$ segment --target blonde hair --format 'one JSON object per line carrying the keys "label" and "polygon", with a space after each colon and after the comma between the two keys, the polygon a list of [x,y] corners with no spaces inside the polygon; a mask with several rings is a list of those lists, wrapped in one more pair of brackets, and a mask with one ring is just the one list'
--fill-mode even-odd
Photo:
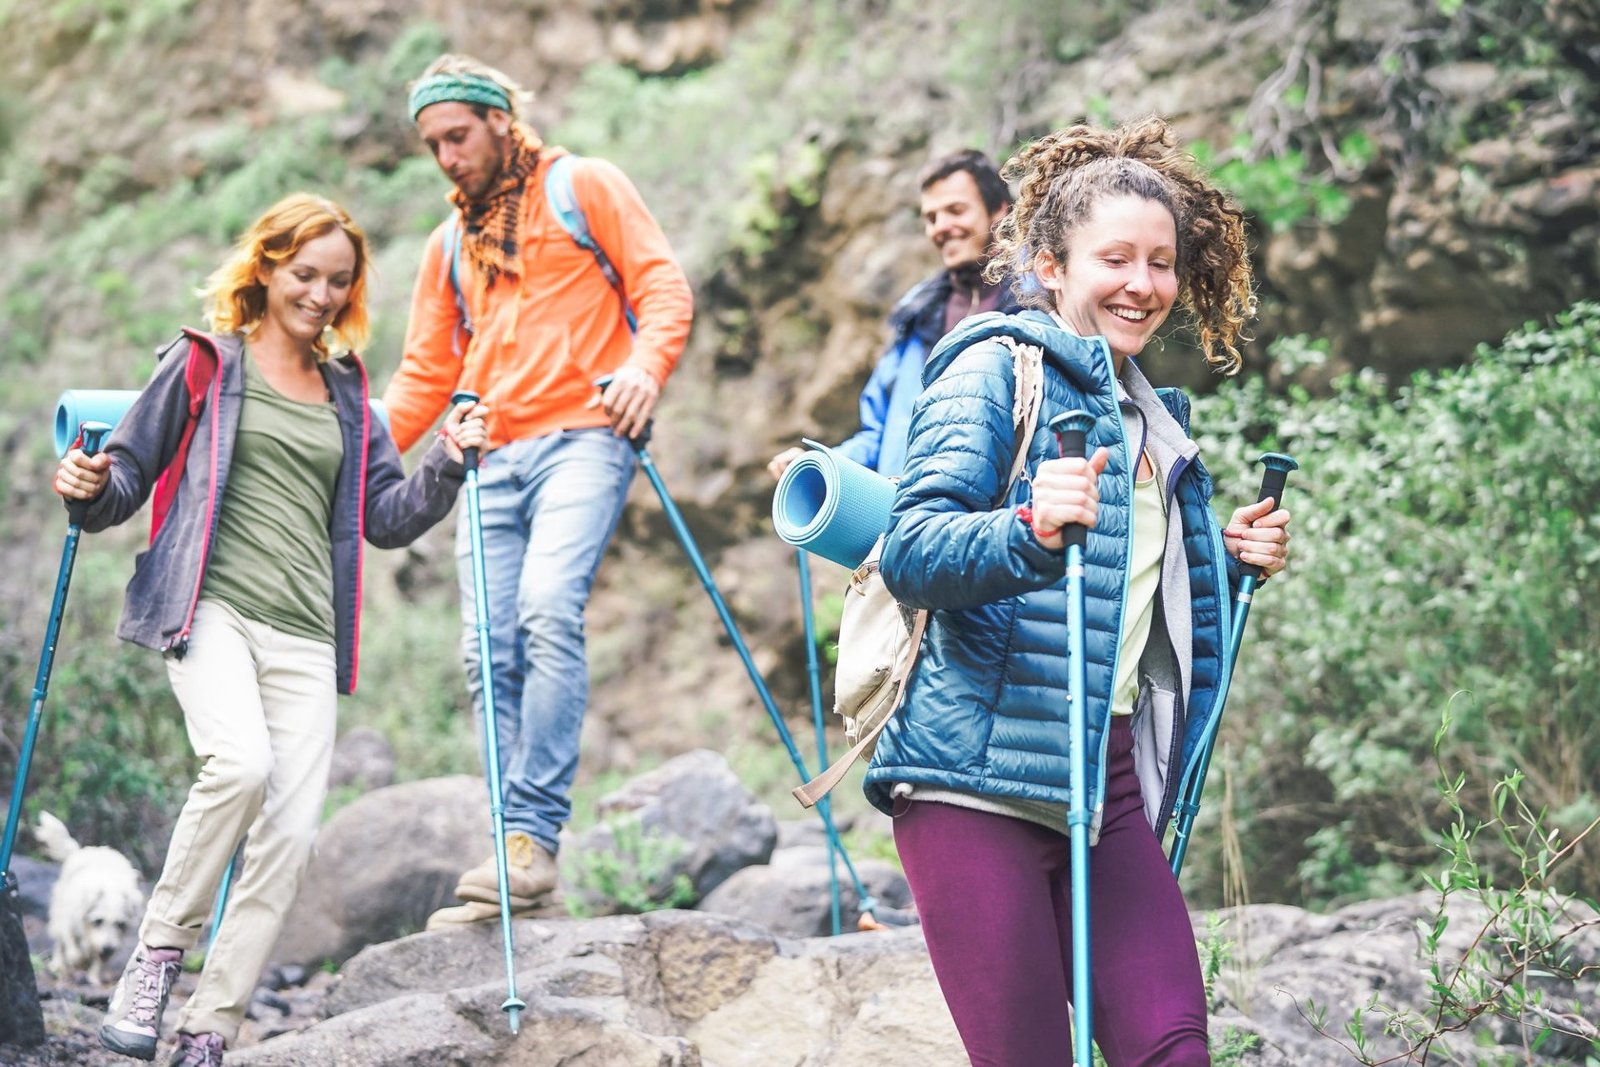
{"label": "blonde hair", "polygon": [[[1021,183],[1012,211],[996,226],[997,254],[987,269],[996,278],[1009,267],[1020,273],[1032,271],[1040,254],[1048,252],[1063,266],[1068,260],[1072,235],[1102,198],[1132,194],[1164,205],[1173,216],[1178,239],[1178,303],[1192,318],[1206,362],[1226,374],[1236,373],[1242,360],[1236,346],[1248,339],[1244,328],[1255,312],[1253,278],[1242,211],[1177,144],[1169,124],[1154,117],[1108,129],[1076,124],[1025,146],[1003,166],[1002,174]],[[1025,294],[1024,301],[1049,310],[1050,294],[1042,290]]]}
{"label": "blonde hair", "polygon": [[297,192],[277,202],[258,218],[239,239],[230,255],[213,273],[198,294],[205,302],[205,321],[216,333],[249,332],[259,324],[266,313],[266,287],[261,277],[294,257],[306,243],[338,230],[348,237],[355,251],[355,264],[347,302],[313,346],[319,362],[330,356],[329,334],[339,340],[345,349],[356,351],[367,341],[370,332],[367,305],[368,254],[365,234],[342,207],[328,198]]}

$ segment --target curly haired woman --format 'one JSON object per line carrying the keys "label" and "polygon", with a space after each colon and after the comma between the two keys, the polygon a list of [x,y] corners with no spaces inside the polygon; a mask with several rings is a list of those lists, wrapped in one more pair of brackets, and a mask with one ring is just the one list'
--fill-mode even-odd
{"label": "curly haired woman", "polygon": [[[1191,317],[1204,359],[1231,373],[1253,300],[1242,216],[1182,152],[1164,122],[1154,119],[1110,130],[1076,125],[1026,146],[1006,167],[1021,193],[1001,227],[995,266],[1032,278],[1021,313],[970,318],[931,355],[880,563],[887,586],[902,603],[934,611],[902,708],[880,738],[865,784],[872,803],[895,816],[895,841],[915,897],[934,968],[973,1065],[1022,1067],[1069,1062],[1072,959],[1064,526],[1088,527],[1085,586],[1093,1033],[1110,1067],[1209,1063],[1203,983],[1188,912],[1160,844],[1197,737],[1212,716],[1227,635],[1229,588],[1241,561],[1275,574],[1287,561],[1289,515],[1270,500],[1239,509],[1222,529],[1210,510],[1212,483],[1187,432],[1188,401],[1175,391],[1153,389],[1135,359],[1176,307]],[[1041,428],[1060,412],[1081,408],[1093,416],[1088,459],[1057,458],[1049,432],[1015,440],[1013,345],[1043,349]],[[1028,474],[1007,493],[1010,469],[1021,446]]]}

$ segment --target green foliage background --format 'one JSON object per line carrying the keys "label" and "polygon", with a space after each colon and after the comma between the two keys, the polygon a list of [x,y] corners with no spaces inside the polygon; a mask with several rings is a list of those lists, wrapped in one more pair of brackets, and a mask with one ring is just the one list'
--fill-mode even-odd
{"label": "green foliage background", "polygon": [[[1600,496],[1600,304],[1584,302],[1547,324],[1531,323],[1497,347],[1482,346],[1461,369],[1419,376],[1394,390],[1370,371],[1340,380],[1329,398],[1270,394],[1258,378],[1226,387],[1197,405],[1193,420],[1213,469],[1245,469],[1219,460],[1277,449],[1302,461],[1285,496],[1294,517],[1293,562],[1287,577],[1265,584],[1251,616],[1210,798],[1214,833],[1221,794],[1218,771],[1230,778],[1234,824],[1252,897],[1332,904],[1408,889],[1440,860],[1433,833],[1446,821],[1430,754],[1435,727],[1447,706],[1456,724],[1441,755],[1452,766],[1471,768],[1485,795],[1463,798],[1468,813],[1488,817],[1488,784],[1516,770],[1526,778],[1525,794],[1568,839],[1600,814],[1594,788],[1600,764]],[[1600,853],[1588,841],[1556,883],[1572,891],[1589,893],[1600,878]],[[1221,885],[1220,854],[1208,848],[1196,875],[1208,888]],[[1240,475],[1218,488],[1222,499],[1254,499],[1251,479]]]}
{"label": "green foliage background", "polygon": [[[1277,338],[1270,380],[1255,374],[1199,400],[1194,418],[1224,509],[1255,494],[1250,460],[1268,447],[1294,453],[1295,562],[1258,597],[1185,883],[1196,905],[1243,898],[1326,904],[1413,887],[1438,858],[1431,834],[1446,814],[1432,785],[1430,740],[1444,706],[1456,717],[1449,759],[1489,780],[1514,767],[1527,776],[1523,792],[1569,834],[1594,816],[1600,770],[1596,598],[1600,502],[1600,309],[1583,303],[1478,351],[1429,354],[1462,367],[1397,383],[1370,369],[1313,392],[1280,383],[1314,379],[1330,348],[1319,336]],[[311,187],[351,204],[377,249],[372,378],[383,383],[396,362],[410,282],[425,234],[443,213],[444,182],[399,115],[396,89],[454,41],[438,24],[417,20],[369,43],[371,54],[317,58],[317,79],[346,96],[341,110],[308,119],[225,113],[197,144],[195,166],[151,189],[113,152],[57,185],[52,137],[30,128],[26,88],[0,80],[0,223],[10,239],[0,270],[0,492],[14,506],[0,637],[0,788],[14,764],[62,527],[46,484],[54,458],[40,426],[65,385],[135,388],[149,373],[153,349],[194,313],[193,291],[245,223],[290,188]],[[980,8],[905,0],[773,0],[713,66],[662,77],[596,63],[567,95],[551,139],[617,160],[644,190],[691,271],[718,351],[734,349],[765,298],[800,290],[818,271],[811,233],[830,168],[865,143],[910,158],[927,147],[932,119],[996,154],[1077,116],[1112,117],[1112,101],[1090,95],[1059,114],[1040,111],[1060,66],[1092,52],[1152,6],[1108,0],[1062,6],[1000,0]],[[1585,115],[1596,91],[1534,4],[1440,0],[1404,46],[1359,59],[1384,83],[1386,114],[1311,128],[1268,148],[1237,115],[1218,119],[1233,135],[1196,148],[1245,202],[1263,236],[1337,224],[1356,174],[1409,155],[1443,158],[1501,130],[1518,110],[1552,98]],[[89,538],[81,552],[29,794],[29,811],[53,809],[86,841],[117,841],[150,873],[193,766],[159,659],[111,637],[140,529]],[[343,726],[375,725],[397,746],[401,778],[477,769],[456,650],[460,633],[448,550],[395,557],[373,554],[361,692],[343,706]],[[117,61],[178,42],[198,0],[0,0],[0,25],[27,14],[45,46],[66,56],[86,47]],[[702,709],[700,739],[721,739],[744,780],[786,814],[791,771],[764,727],[730,720],[719,693]],[[1425,77],[1434,65],[1491,62],[1515,89],[1508,100],[1463,116],[1440,110]],[[761,358],[803,360],[828,322],[799,315],[756,345]],[[629,669],[635,648],[614,634],[593,634],[597,685]],[[1566,875],[1574,889],[1597,885],[1600,863],[1591,848]],[[1265,4],[1206,0],[1217,18],[1249,19]],[[676,588],[658,570],[636,579],[669,607]],[[1283,99],[1304,106],[1309,79],[1295,78]],[[847,783],[840,806],[860,801]]]}

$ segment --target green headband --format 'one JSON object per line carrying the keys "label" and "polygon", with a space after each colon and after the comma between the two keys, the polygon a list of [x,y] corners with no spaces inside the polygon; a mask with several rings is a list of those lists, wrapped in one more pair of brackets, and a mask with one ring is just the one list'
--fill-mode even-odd
{"label": "green headband", "polygon": [[442,102],[459,102],[496,108],[511,113],[512,105],[507,91],[491,79],[475,74],[441,74],[424,77],[412,89],[409,100],[409,109],[413,123],[423,108]]}

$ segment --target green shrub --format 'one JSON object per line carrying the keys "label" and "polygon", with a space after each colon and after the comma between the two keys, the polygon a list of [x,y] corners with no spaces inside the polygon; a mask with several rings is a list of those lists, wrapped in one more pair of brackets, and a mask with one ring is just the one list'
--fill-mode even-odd
{"label": "green shrub", "polygon": [[[1439,794],[1450,820],[1435,841],[1447,859],[1439,873],[1424,877],[1438,904],[1418,932],[1429,994],[1423,1008],[1390,1003],[1379,988],[1365,1005],[1339,1007],[1349,1013],[1337,1035],[1329,1029],[1329,1007],[1309,1000],[1306,1012],[1316,1028],[1364,1065],[1440,1062],[1458,1064],[1535,1062],[1524,1058],[1558,1036],[1568,1047],[1558,1058],[1593,1065],[1600,1061],[1600,1018],[1595,1003],[1560,999],[1559,990],[1570,990],[1597,965],[1582,943],[1597,921],[1594,900],[1571,897],[1554,889],[1556,874],[1600,828],[1600,815],[1573,834],[1564,834],[1530,798],[1525,777],[1514,769],[1489,788],[1489,812],[1479,817],[1468,813],[1467,772],[1448,770],[1439,755],[1453,724],[1448,709],[1433,737]],[[1444,947],[1452,918],[1470,920],[1464,953]],[[1484,1050],[1505,1045],[1517,1049],[1486,1060]]]}
{"label": "green shrub", "polygon": [[[1292,565],[1256,599],[1226,721],[1243,858],[1258,898],[1330,903],[1411,886],[1434,857],[1431,830],[1449,814],[1417,767],[1427,765],[1437,708],[1450,703],[1458,726],[1446,742],[1445,758],[1499,776],[1517,769],[1548,803],[1550,825],[1571,833],[1597,813],[1592,784],[1600,777],[1600,733],[1592,727],[1600,699],[1600,606],[1593,594],[1600,571],[1600,305],[1585,302],[1545,325],[1531,324],[1457,370],[1421,375],[1393,393],[1370,371],[1344,379],[1329,399],[1269,395],[1260,380],[1231,385],[1197,403],[1193,420],[1209,463],[1219,472],[1218,511],[1254,497],[1256,482],[1242,460],[1266,447],[1296,455],[1304,468],[1290,480],[1286,503],[1295,516]],[[1560,876],[1565,888],[1595,884],[1600,877],[1600,850],[1585,842]],[[1200,898],[1219,893],[1217,856],[1206,855],[1192,885]],[[1485,816],[1490,796],[1462,796],[1468,814]],[[1479,859],[1494,874],[1513,857],[1487,853]],[[1214,827],[1215,801],[1202,814]]]}
{"label": "green shrub", "polygon": [[670,874],[673,863],[688,849],[684,840],[645,829],[637,816],[629,814],[606,820],[604,825],[611,831],[611,847],[584,850],[577,859],[571,879],[579,894],[567,900],[569,912],[581,918],[600,913],[635,913],[686,906],[696,899],[692,884],[686,873]]}
{"label": "green shrub", "polygon": [[[81,541],[28,774],[24,821],[31,826],[40,810],[52,811],[84,844],[116,844],[149,876],[159,869],[168,830],[194,770],[180,711],[169,690],[159,656],[117,640],[113,635],[126,574],[123,562]],[[47,616],[42,615],[20,631],[30,640],[7,644],[0,653],[0,704],[18,712],[7,724],[5,740],[20,747]],[[0,763],[8,777],[15,772],[17,751],[7,751]],[[10,779],[2,783],[9,795]]]}

